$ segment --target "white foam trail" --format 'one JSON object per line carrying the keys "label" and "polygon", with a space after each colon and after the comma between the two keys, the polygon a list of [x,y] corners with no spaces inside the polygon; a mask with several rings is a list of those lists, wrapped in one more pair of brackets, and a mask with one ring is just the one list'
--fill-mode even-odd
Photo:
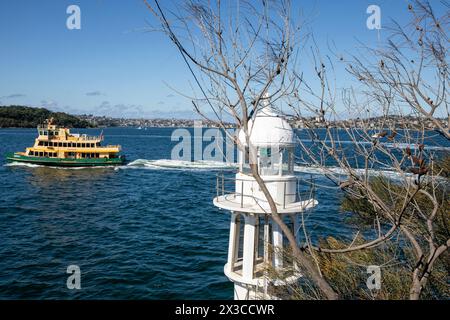
{"label": "white foam trail", "polygon": [[125,166],[120,167],[121,169],[126,168],[138,168],[159,169],[190,170],[206,170],[229,169],[233,169],[238,166],[234,163],[230,163],[224,162],[203,160],[193,161],[174,160],[168,159],[146,160],[148,159],[138,159],[133,161]]}
{"label": "white foam trail", "polygon": [[[165,159],[150,160],[144,159],[137,159],[125,165],[119,166],[84,167],[58,167],[41,165],[19,162],[13,162],[5,164],[5,166],[20,166],[32,168],[42,167],[49,168],[67,170],[95,169],[110,168],[114,168],[115,170],[124,169],[139,169],[162,170],[204,170],[208,171],[213,170],[218,170],[237,169],[237,163],[228,163],[224,162],[203,160],[193,161],[189,161]],[[345,176],[347,173],[343,168],[337,167],[328,167],[324,168],[315,166],[297,165],[294,168],[294,172],[299,173],[321,175],[328,173],[336,174]],[[402,179],[402,174],[391,170],[369,169],[368,171],[370,176],[384,176],[393,179]],[[356,172],[361,175],[365,174],[365,169],[355,169]],[[404,176],[410,178],[415,176],[410,173],[404,173]]]}
{"label": "white foam trail", "polygon": [[[342,175],[344,176],[347,175],[347,171],[345,169],[338,167],[327,167],[323,168],[314,166],[294,166],[294,171],[299,173],[303,173],[319,175],[323,175],[327,173]],[[367,173],[371,176],[384,176],[393,179],[401,179],[403,175],[398,172],[390,170],[369,169]],[[365,175],[365,169],[353,169],[360,175]],[[405,176],[409,178],[414,176],[410,173],[404,173]]]}
{"label": "white foam trail", "polygon": [[[118,167],[121,169],[131,168],[132,169],[142,169],[165,170],[209,170],[232,169],[237,169],[237,163],[229,163],[223,162],[202,160],[196,161],[188,161],[165,159],[152,160],[142,159],[138,159],[124,166]],[[294,167],[294,171],[298,173],[303,173],[319,175],[323,175],[328,172],[341,175],[345,175],[347,174],[345,170],[339,167],[330,167],[324,168],[313,166],[304,166],[298,165]],[[380,170],[370,169],[368,173],[372,176],[376,176],[381,175],[392,178],[401,178],[400,173],[389,170]],[[357,173],[362,175],[365,173],[365,169],[354,169]],[[406,172],[405,176],[413,176]]]}
{"label": "white foam trail", "polygon": [[10,166],[14,167],[15,166],[28,167],[32,168],[41,167],[43,166],[35,164],[20,162],[11,162],[7,163],[3,166]]}
{"label": "white foam trail", "polygon": [[[408,147],[412,150],[419,149],[419,145],[415,144],[403,143],[383,143],[381,144],[385,146],[388,148],[394,148],[405,149]],[[438,146],[432,146],[426,145],[425,148],[425,150],[436,150],[449,151],[450,149],[450,147]]]}
{"label": "white foam trail", "polygon": [[35,164],[22,162],[9,162],[11,163],[7,163],[3,166],[14,167],[18,167],[39,168],[47,168],[63,170],[74,170],[93,169],[116,168],[115,167],[117,166],[104,166],[74,167],[53,166]]}
{"label": "white foam trail", "polygon": [[[418,144],[414,144],[398,142],[394,143],[384,142],[380,142],[380,144],[387,148],[392,149],[405,149],[408,147],[412,150],[419,149],[419,145]],[[372,142],[368,141],[356,141],[346,140],[340,141],[336,140],[336,144],[341,144],[358,145],[356,144],[363,145],[372,145]],[[425,147],[425,150],[433,150],[450,151],[450,147],[442,146],[436,145],[438,146],[431,146],[427,144]],[[306,143],[311,143],[314,141],[305,139],[300,139],[301,142]],[[329,140],[324,143],[330,144]]]}

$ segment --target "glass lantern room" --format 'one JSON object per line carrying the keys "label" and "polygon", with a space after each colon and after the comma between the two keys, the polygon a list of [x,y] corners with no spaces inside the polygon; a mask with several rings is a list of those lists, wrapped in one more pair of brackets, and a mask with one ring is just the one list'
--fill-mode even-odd
{"label": "glass lantern room", "polygon": [[[292,175],[294,172],[294,146],[256,146],[259,174],[265,176],[277,176]],[[239,171],[243,173],[251,173],[249,162],[249,151],[247,146],[244,151],[240,150],[239,153]]]}

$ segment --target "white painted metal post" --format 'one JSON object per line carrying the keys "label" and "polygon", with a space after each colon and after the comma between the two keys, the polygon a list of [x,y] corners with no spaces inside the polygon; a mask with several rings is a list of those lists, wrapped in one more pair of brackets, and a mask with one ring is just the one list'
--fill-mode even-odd
{"label": "white painted metal post", "polygon": [[269,219],[268,215],[265,215],[264,218],[264,248],[264,254],[263,252],[264,258],[265,267],[264,276],[264,289],[263,287],[264,294],[263,298],[265,299],[267,297],[268,291],[268,273],[267,268],[269,264],[270,259],[269,254],[270,231]]}
{"label": "white painted metal post", "polygon": [[255,233],[256,217],[249,214],[245,216],[244,238],[243,249],[243,268],[242,275],[244,279],[248,280],[253,279],[254,273],[254,257],[255,249],[254,251],[255,239]]}
{"label": "white painted metal post", "polygon": [[256,265],[256,260],[258,259],[259,247],[260,228],[260,223],[259,218],[260,217],[256,216],[255,227],[255,253],[254,257],[255,263]]}
{"label": "white painted metal post", "polygon": [[274,265],[275,269],[279,269],[283,267],[283,256],[282,252],[283,246],[283,236],[281,228],[274,221],[272,225],[273,234],[273,238],[274,256]]}
{"label": "white painted metal post", "polygon": [[231,273],[234,269],[234,264],[235,264],[238,253],[239,247],[239,235],[240,227],[239,214],[235,212],[233,212],[231,216],[230,231],[229,239],[228,258],[228,268]]}

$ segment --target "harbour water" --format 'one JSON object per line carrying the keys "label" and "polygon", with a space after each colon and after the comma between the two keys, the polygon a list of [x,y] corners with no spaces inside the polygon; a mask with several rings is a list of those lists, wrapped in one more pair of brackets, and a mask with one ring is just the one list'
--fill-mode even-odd
{"label": "harbour water", "polygon": [[[131,128],[106,128],[104,132],[107,144],[121,144],[130,163],[116,168],[93,168],[75,169],[51,168],[32,165],[6,164],[2,157],[0,168],[0,299],[233,299],[233,287],[223,273],[228,243],[229,213],[215,208],[211,202],[216,193],[216,174],[224,170],[231,175],[236,168],[231,164],[207,161],[184,162],[179,160],[170,160],[172,148],[177,142],[171,140],[172,128],[150,128],[146,130]],[[316,169],[297,164],[296,171],[298,175],[307,177],[314,173],[318,186],[316,193],[319,204],[309,217],[307,223],[314,239],[328,235],[351,237],[353,230],[344,222],[346,214],[339,211],[340,193]],[[32,144],[36,136],[36,129],[0,129],[0,155],[13,151],[21,151]],[[67,275],[66,270],[68,265],[78,265],[81,270],[81,290],[68,290],[66,286]],[[99,129],[77,130],[94,135],[99,133]]]}

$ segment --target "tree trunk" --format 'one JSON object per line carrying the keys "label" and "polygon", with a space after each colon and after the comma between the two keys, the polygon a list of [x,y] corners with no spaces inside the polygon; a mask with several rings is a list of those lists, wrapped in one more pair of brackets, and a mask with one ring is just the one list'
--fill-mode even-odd
{"label": "tree trunk", "polygon": [[416,273],[417,272],[418,274],[419,270],[417,269],[415,269],[413,277],[413,281],[410,292],[410,300],[419,300],[421,292],[423,287],[420,280],[417,278]]}
{"label": "tree trunk", "polygon": [[260,176],[256,164],[250,164],[253,176],[266,197],[271,209],[271,217],[280,227],[286,236],[293,251],[294,255],[297,260],[307,273],[307,274],[322,292],[329,300],[338,300],[338,295],[321,275],[314,264],[309,257],[308,257],[299,249],[294,236],[291,231],[282,219],[278,213],[276,205],[272,197],[263,180]]}

